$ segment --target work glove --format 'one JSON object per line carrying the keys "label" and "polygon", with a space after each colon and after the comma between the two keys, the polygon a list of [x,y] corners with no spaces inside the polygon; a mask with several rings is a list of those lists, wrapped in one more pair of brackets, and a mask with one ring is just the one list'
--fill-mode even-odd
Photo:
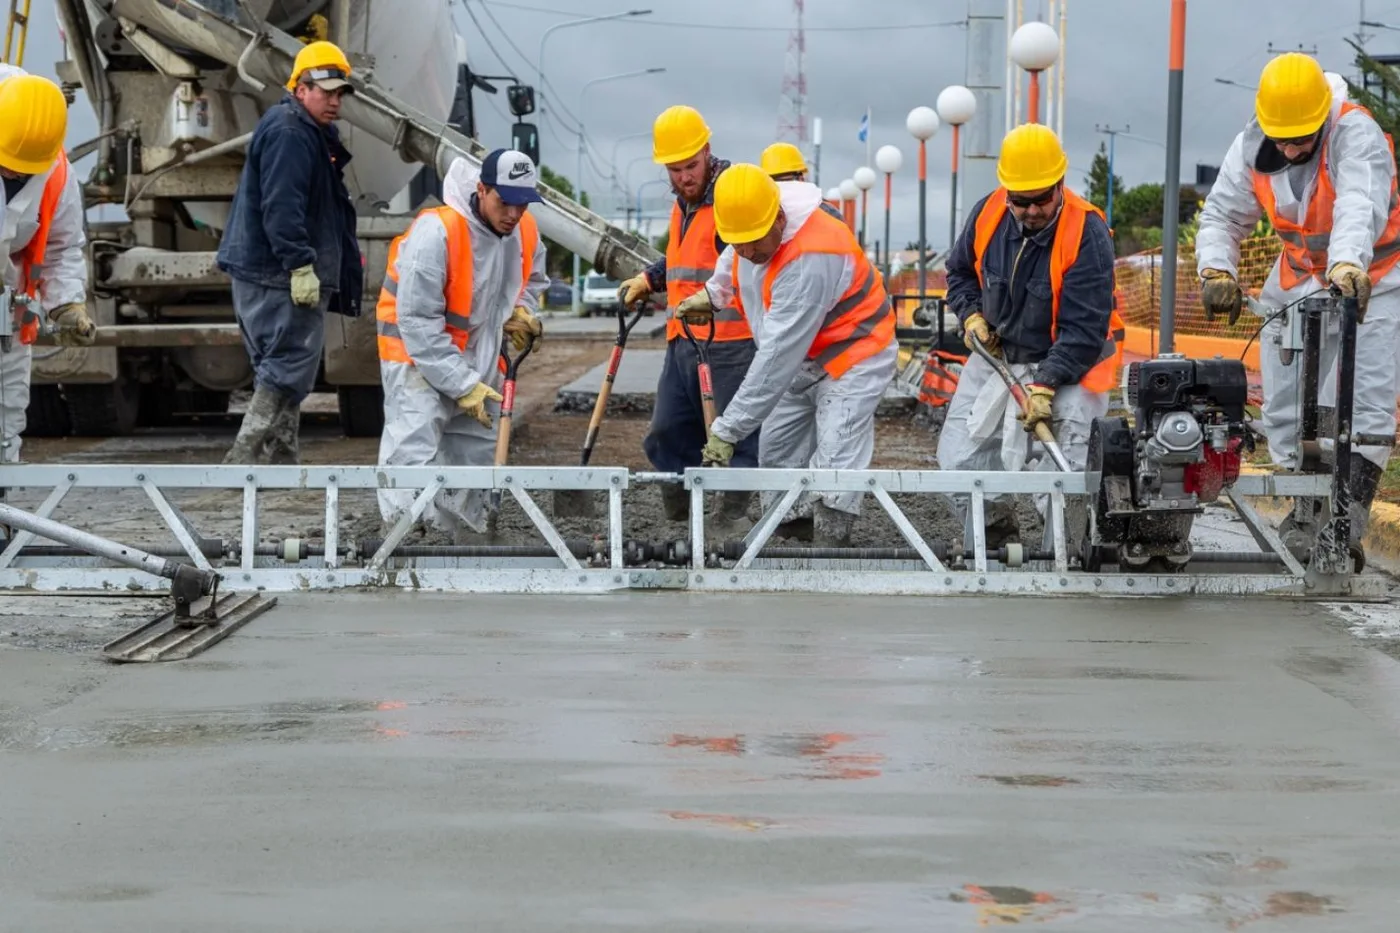
{"label": "work glove", "polygon": [[1039,384],[1032,384],[1027,387],[1027,410],[1017,414],[1017,420],[1022,422],[1024,429],[1028,432],[1032,432],[1037,424],[1043,422],[1053,428],[1052,412],[1055,389],[1051,387]]}
{"label": "work glove", "polygon": [[1207,321],[1214,321],[1216,316],[1222,314],[1227,316],[1227,323],[1232,326],[1237,322],[1243,308],[1243,294],[1238,283],[1230,273],[1217,269],[1207,269],[1202,272],[1202,301]]}
{"label": "work glove", "polygon": [[543,327],[540,319],[523,306],[516,306],[503,328],[503,332],[517,352],[523,352],[532,341],[537,344],[542,341]]}
{"label": "work glove", "polygon": [[964,331],[964,344],[971,351],[973,347],[970,335],[975,335],[985,348],[995,356],[999,356],[1000,341],[998,336],[992,332],[988,323],[982,313],[976,312],[968,317],[963,323]]}
{"label": "work glove", "polygon": [[1372,286],[1368,272],[1350,263],[1339,262],[1333,265],[1327,275],[1329,282],[1337,287],[1343,297],[1358,299],[1357,324],[1363,323]]}
{"label": "work glove", "polygon": [[308,264],[292,271],[290,289],[293,302],[297,305],[308,307],[315,307],[319,305],[320,285],[312,264]]}
{"label": "work glove", "polygon": [[620,285],[618,292],[619,300],[624,307],[628,307],[645,298],[651,294],[651,288],[646,276],[642,274],[626,280]]}
{"label": "work glove", "polygon": [[680,302],[675,309],[676,316],[684,320],[692,326],[707,326],[712,323],[714,311],[707,289],[701,288],[700,290]]}
{"label": "work glove", "polygon": [[474,418],[484,426],[488,428],[492,428],[492,419],[486,408],[486,400],[503,401],[503,396],[484,382],[478,382],[467,394],[457,399],[456,403],[458,410]]}
{"label": "work glove", "polygon": [[70,303],[51,310],[48,316],[50,321],[56,326],[55,341],[58,345],[70,347],[93,345],[96,337],[96,326],[87,314],[86,303]]}
{"label": "work glove", "polygon": [[734,453],[734,444],[720,438],[711,430],[706,443],[701,452],[702,466],[714,466],[727,467]]}

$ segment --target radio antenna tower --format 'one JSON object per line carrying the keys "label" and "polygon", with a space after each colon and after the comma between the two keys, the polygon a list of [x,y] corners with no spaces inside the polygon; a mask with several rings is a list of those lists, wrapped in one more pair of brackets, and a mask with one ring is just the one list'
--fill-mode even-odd
{"label": "radio antenna tower", "polygon": [[808,141],[806,110],[806,82],[804,66],[805,48],[805,35],[803,25],[804,0],[791,0],[796,19],[796,25],[789,35],[786,49],[784,75],[781,88],[777,135],[778,141],[790,141],[802,148]]}

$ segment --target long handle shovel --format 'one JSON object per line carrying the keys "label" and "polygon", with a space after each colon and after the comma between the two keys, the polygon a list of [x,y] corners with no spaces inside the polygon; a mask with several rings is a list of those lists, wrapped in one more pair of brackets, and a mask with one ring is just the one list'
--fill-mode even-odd
{"label": "long handle shovel", "polygon": [[[580,457],[580,466],[587,466],[597,440],[628,337],[645,312],[644,302],[637,302],[636,310],[629,319],[627,306],[619,304],[618,313],[618,333],[590,420]],[[553,497],[555,517],[591,518],[595,516],[593,493],[581,490],[556,490]]]}
{"label": "long handle shovel", "polygon": [[[988,351],[975,334],[969,333],[973,351],[991,365],[1006,385],[1023,414],[1028,413],[1029,409],[1027,392],[1004,362]],[[1045,447],[1053,461],[1060,470],[1067,473],[1074,472],[1068,462],[1054,436],[1051,426],[1042,421],[1035,424],[1034,433]]]}
{"label": "long handle shovel", "polygon": [[712,322],[703,343],[695,337],[688,322],[681,318],[682,328],[687,338],[696,351],[698,360],[697,370],[705,428],[708,435],[711,426],[718,416],[714,395],[711,369],[708,357],[708,352],[713,342],[715,329]]}
{"label": "long handle shovel", "polygon": [[[508,464],[515,395],[515,389],[518,367],[534,348],[535,340],[532,334],[525,348],[513,359],[502,349],[499,355],[505,367],[500,410],[497,426],[497,434],[494,461],[495,466],[500,467]],[[490,515],[493,526],[499,511],[502,499],[502,490],[496,488],[490,492]]]}

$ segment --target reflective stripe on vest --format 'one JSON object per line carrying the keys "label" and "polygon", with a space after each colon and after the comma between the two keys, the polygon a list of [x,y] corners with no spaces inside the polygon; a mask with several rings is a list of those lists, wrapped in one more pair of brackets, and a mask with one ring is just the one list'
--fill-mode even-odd
{"label": "reflective stripe on vest", "polygon": [[[765,266],[760,294],[765,308],[771,307],[773,282],[784,266],[806,254],[849,256],[855,265],[851,285],[827,314],[806,358],[817,363],[833,378],[838,378],[856,364],[880,352],[894,341],[895,316],[881,276],[869,262],[855,237],[843,223],[821,210],[815,210],[792,239],[782,245]],[[737,260],[733,266],[732,278],[736,304],[741,305]]]}
{"label": "reflective stripe on vest", "polygon": [[540,237],[537,223],[528,210],[521,217],[518,227],[522,250],[522,282],[520,291],[516,299],[517,306],[521,303],[533,272],[534,255],[538,247]]}
{"label": "reflective stripe on vest", "polygon": [[958,376],[951,367],[965,364],[967,357],[938,350],[930,350],[926,360],[919,396],[919,403],[935,408],[947,405],[951,400],[957,388]]}
{"label": "reflective stripe on vest", "polygon": [[[1102,212],[1090,202],[1066,189],[1063,193],[1064,202],[1056,227],[1051,250],[1050,273],[1052,297],[1051,340],[1056,339],[1064,276],[1077,259],[1087,216],[1090,212],[1103,216]],[[1121,363],[1125,333],[1125,325],[1116,307],[1116,296],[1111,302],[1109,329],[1103,349],[1097,362],[1079,381],[1080,386],[1090,392],[1107,392],[1114,386],[1118,367]],[[974,229],[974,267],[979,281],[985,289],[982,259],[1007,211],[1007,191],[999,187],[987,200],[977,218]]]}
{"label": "reflective stripe on vest", "polygon": [[21,344],[33,344],[37,339],[40,321],[39,310],[44,261],[52,224],[68,180],[70,167],[66,154],[61,152],[44,185],[38,208],[38,226],[28,245],[10,257],[18,272],[19,282],[18,291],[30,299],[21,317],[15,322],[18,326],[18,337]]}
{"label": "reflective stripe on vest", "polygon": [[[1283,245],[1279,266],[1280,286],[1289,290],[1310,277],[1325,285],[1335,198],[1335,190],[1328,167],[1328,144],[1321,144],[1315,189],[1301,224],[1279,217],[1272,178],[1286,179],[1286,173],[1270,176],[1251,169],[1253,186],[1256,197],[1268,216]],[[1371,262],[1368,271],[1374,285],[1400,262],[1400,200],[1397,196],[1397,180],[1391,178],[1386,227],[1374,244]],[[1348,100],[1342,104],[1339,117],[1358,110],[1371,117],[1369,110]],[[1393,161],[1394,147],[1392,137],[1387,132],[1385,136]]]}
{"label": "reflective stripe on vest", "polygon": [[[715,249],[716,230],[711,206],[705,205],[696,210],[682,239],[681,232],[682,213],[678,203],[673,204],[666,253],[666,271],[668,316],[666,334],[668,340],[684,337],[684,330],[673,312],[680,302],[699,291],[713,275],[719,257]],[[752,333],[739,307],[716,309],[714,316],[715,328],[714,340],[719,342],[752,339]],[[691,331],[697,339],[705,340],[710,327],[691,325]]]}

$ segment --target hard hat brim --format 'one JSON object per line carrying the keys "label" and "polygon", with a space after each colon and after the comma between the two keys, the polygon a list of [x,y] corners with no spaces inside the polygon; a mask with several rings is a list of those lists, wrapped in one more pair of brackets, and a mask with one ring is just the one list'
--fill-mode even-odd
{"label": "hard hat brim", "polygon": [[0,158],[0,168],[22,175],[35,176],[49,171],[57,163],[59,151],[56,151],[53,156],[44,161],[33,161],[10,157]]}
{"label": "hard hat brim", "polygon": [[715,215],[716,231],[722,241],[731,245],[741,245],[754,242],[766,236],[772,230],[780,208],[779,204],[775,203],[763,221],[750,227],[734,228],[728,227],[721,222],[718,214]]}
{"label": "hard hat brim", "polygon": [[1294,139],[1312,135],[1320,130],[1325,123],[1330,109],[1330,104],[1327,112],[1319,119],[1303,123],[1281,124],[1270,123],[1256,113],[1256,118],[1264,135],[1271,139]]}
{"label": "hard hat brim", "polygon": [[674,150],[667,152],[659,152],[654,149],[653,158],[654,163],[660,165],[670,165],[686,161],[692,158],[701,151],[710,140],[710,133],[707,132],[697,144],[680,150]]}

